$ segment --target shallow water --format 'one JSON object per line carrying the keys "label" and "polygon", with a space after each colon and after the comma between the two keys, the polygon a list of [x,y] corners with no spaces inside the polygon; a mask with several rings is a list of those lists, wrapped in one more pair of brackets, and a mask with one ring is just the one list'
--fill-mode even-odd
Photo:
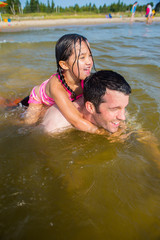
{"label": "shallow water", "polygon": [[0,64],[1,68],[0,89],[0,96],[8,98],[24,97],[28,95],[33,86],[45,80],[56,71],[56,67],[54,49],[57,39],[64,34],[74,32],[85,35],[90,42],[97,70],[104,69],[111,69],[122,74],[132,87],[132,93],[127,111],[128,119],[128,130],[133,133],[124,141],[112,141],[106,137],[93,135],[75,130],[52,137],[16,124],[21,110],[8,111],[1,107],[0,112],[0,206],[0,238],[4,240],[9,239],[55,239],[59,240],[64,239],[94,239],[98,240],[109,239],[113,240],[122,239],[149,239],[156,240],[160,238],[160,143],[160,63],[160,53],[159,49],[160,35],[160,23],[149,25],[143,23],[123,24],[107,24],[92,26],[74,26],[33,29],[22,32],[6,33],[0,33]]}

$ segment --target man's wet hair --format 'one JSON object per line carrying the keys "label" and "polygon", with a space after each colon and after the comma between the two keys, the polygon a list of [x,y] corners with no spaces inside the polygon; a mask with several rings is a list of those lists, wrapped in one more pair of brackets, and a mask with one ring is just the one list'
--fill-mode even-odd
{"label": "man's wet hair", "polygon": [[84,84],[84,88],[83,92],[84,98],[84,103],[88,101],[92,102],[95,107],[97,113],[99,113],[99,106],[103,101],[103,97],[105,94],[107,90],[107,89],[114,90],[124,93],[125,95],[129,95],[131,92],[131,88],[130,86],[124,78],[123,76],[116,72],[109,70],[102,70],[94,73],[85,79]]}

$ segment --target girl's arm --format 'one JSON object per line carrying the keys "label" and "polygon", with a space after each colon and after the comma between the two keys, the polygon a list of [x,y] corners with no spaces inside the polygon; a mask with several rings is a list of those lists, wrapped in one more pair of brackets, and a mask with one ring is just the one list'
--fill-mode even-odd
{"label": "girl's arm", "polygon": [[[96,126],[90,122],[84,119],[83,116],[77,109],[71,101],[70,101],[66,92],[62,86],[57,86],[56,87],[55,86],[50,87],[50,94],[54,99],[59,109],[63,115],[67,120],[69,122],[76,128],[82,131],[85,131],[91,133],[97,133],[101,134],[100,131],[97,126]],[[55,90],[56,89],[56,92]]]}

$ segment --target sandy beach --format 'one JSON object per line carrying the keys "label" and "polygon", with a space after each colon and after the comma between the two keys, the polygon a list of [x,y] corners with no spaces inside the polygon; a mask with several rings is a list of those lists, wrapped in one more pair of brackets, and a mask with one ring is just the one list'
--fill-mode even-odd
{"label": "sandy beach", "polygon": [[[83,18],[79,19],[75,18],[69,19],[58,19],[46,20],[42,19],[26,20],[13,21],[9,22],[0,22],[0,31],[2,32],[21,31],[34,28],[42,28],[52,26],[57,26],[76,25],[92,25],[108,23],[123,23],[130,22],[130,18],[121,17],[117,18],[112,18],[111,19],[107,18]],[[135,18],[134,22],[145,22],[147,18],[143,17],[138,17],[136,18]],[[156,17],[152,20],[155,22],[160,22],[160,17]]]}

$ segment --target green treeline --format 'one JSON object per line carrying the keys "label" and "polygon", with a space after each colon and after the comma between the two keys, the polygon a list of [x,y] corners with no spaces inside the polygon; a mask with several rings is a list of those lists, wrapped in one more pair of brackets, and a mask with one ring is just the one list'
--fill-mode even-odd
{"label": "green treeline", "polygon": [[[111,13],[131,11],[132,5],[133,4],[127,5],[125,4],[119,0],[118,1],[118,3],[111,3],[113,4],[106,6],[108,5],[104,4],[105,5],[97,7],[95,4],[86,4],[85,6],[81,6],[81,7],[77,4],[63,8],[60,6],[55,6],[55,4],[53,0],[48,0],[47,4],[45,4],[41,2],[38,1],[40,0],[27,0],[23,9],[20,0],[8,0],[5,2],[9,4],[3,9],[4,14],[5,13],[14,14],[33,13],[37,13],[41,12],[48,13],[54,13],[58,12],[65,13],[80,13],[84,12],[93,13],[98,13],[100,14],[113,12]],[[146,4],[141,6],[137,5],[136,11],[140,12],[144,12],[146,8]],[[153,2],[149,3],[153,6]]]}

